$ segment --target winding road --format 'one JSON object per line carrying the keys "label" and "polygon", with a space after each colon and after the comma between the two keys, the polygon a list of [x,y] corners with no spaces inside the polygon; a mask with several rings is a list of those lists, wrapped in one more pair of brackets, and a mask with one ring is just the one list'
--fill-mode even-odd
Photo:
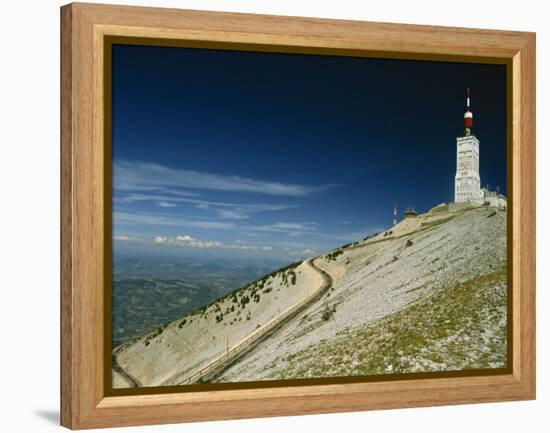
{"label": "winding road", "polygon": [[[301,301],[279,313],[267,322],[233,345],[226,351],[214,357],[198,370],[184,380],[179,382],[179,384],[190,384],[204,382],[219,375],[235,362],[243,356],[284,324],[296,316],[322,297],[324,293],[332,287],[334,282],[332,276],[315,264],[313,259],[309,259],[304,262],[321,275],[323,281],[319,288]],[[129,387],[141,387],[142,385],[138,379],[134,377],[122,368],[118,363],[116,353],[112,354],[112,368],[117,373],[127,382]]]}
{"label": "winding road", "polygon": [[318,300],[333,286],[333,277],[315,264],[313,259],[309,259],[304,262],[321,275],[323,282],[318,289],[303,300],[281,312],[259,328],[235,344],[225,352],[213,358],[198,371],[179,384],[189,384],[206,381],[221,374],[225,370],[284,324]]}
{"label": "winding road", "polygon": [[130,387],[141,387],[142,385],[139,380],[131,375],[119,365],[116,353],[112,353],[112,366],[113,370],[117,373],[127,382],[129,388]]}

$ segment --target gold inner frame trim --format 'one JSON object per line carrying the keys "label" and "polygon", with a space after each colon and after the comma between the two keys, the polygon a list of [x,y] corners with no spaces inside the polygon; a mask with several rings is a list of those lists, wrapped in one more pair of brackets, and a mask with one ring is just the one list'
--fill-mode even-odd
{"label": "gold inner frame trim", "polygon": [[[513,317],[514,277],[513,235],[515,230],[512,217],[514,208],[512,169],[515,156],[513,151],[512,122],[513,61],[509,58],[419,53],[401,53],[363,49],[360,41],[354,44],[349,41],[334,40],[327,42],[326,38],[317,46],[312,38],[298,38],[293,36],[287,40],[279,36],[254,34],[256,43],[249,43],[250,35],[246,33],[231,33],[219,32],[218,40],[212,32],[188,31],[99,25],[94,27],[94,84],[101,99],[97,104],[100,119],[95,126],[96,149],[103,149],[95,156],[100,160],[104,170],[103,189],[103,231],[104,235],[103,256],[103,284],[102,299],[103,309],[102,340],[103,356],[99,361],[103,366],[103,393],[105,397],[141,395],[179,394],[192,392],[195,397],[198,391],[215,391],[252,389],[256,390],[291,387],[310,387],[314,385],[320,389],[325,385],[331,385],[331,392],[334,393],[334,385],[343,385],[365,383],[384,383],[417,379],[435,379],[509,375],[514,372],[515,365],[513,333],[515,317]],[[111,84],[112,44],[178,47],[186,48],[321,55],[428,61],[492,64],[505,65],[507,78],[507,191],[508,195],[507,218],[507,255],[508,259],[507,298],[507,368],[475,369],[458,371],[315,378],[309,379],[275,380],[211,384],[205,384],[112,389],[111,369],[111,335],[112,223],[112,182],[111,137],[112,125],[111,101],[112,91]],[[341,392],[350,393],[348,387]]]}

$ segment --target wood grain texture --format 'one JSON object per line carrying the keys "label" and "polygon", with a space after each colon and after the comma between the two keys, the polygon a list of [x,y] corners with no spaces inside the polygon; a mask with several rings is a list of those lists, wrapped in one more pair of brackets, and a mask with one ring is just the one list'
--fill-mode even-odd
{"label": "wood grain texture", "polygon": [[60,260],[61,294],[60,298],[61,324],[61,372],[60,376],[61,402],[60,406],[61,424],[70,427],[72,421],[68,415],[73,412],[76,395],[74,392],[72,366],[73,362],[72,333],[72,228],[72,103],[72,10],[64,7],[61,11],[61,81],[60,85],[61,95],[61,158],[60,164],[61,170],[60,176],[61,182],[61,220],[60,235],[61,255]]}
{"label": "wood grain texture", "polygon": [[514,102],[514,113],[517,109],[518,125],[514,124],[514,131],[517,135],[518,141],[513,143],[517,148],[519,160],[514,168],[514,176],[519,179],[518,189],[520,197],[516,202],[520,208],[520,214],[517,219],[519,227],[517,244],[519,260],[517,271],[518,277],[518,296],[514,298],[514,312],[518,309],[520,317],[514,330],[514,339],[517,340],[518,366],[514,365],[514,373],[517,367],[518,379],[529,393],[535,398],[536,379],[535,370],[535,318],[536,311],[535,304],[536,293],[535,289],[536,267],[535,253],[536,209],[535,199],[536,153],[535,139],[536,129],[535,121],[536,115],[535,111],[536,103],[535,88],[536,82],[535,55],[535,39],[533,36],[526,44],[518,54],[514,60],[518,70],[518,88],[513,91],[518,100]]}
{"label": "wood grain texture", "polygon": [[[535,36],[531,33],[269,16],[71,3],[61,9],[61,100],[61,422],[66,428],[84,428],[317,413],[528,399],[535,398]],[[391,381],[363,383],[193,392],[170,394],[106,397],[103,379],[104,346],[103,341],[103,272],[105,159],[103,140],[103,45],[105,36],[129,36],[205,42],[237,43],[257,46],[259,50],[301,51],[335,49],[344,55],[351,51],[362,56],[376,53],[390,57],[431,58],[435,55],[452,56],[455,60],[474,61],[480,56],[512,62],[512,169],[513,279],[513,373],[509,375]]]}

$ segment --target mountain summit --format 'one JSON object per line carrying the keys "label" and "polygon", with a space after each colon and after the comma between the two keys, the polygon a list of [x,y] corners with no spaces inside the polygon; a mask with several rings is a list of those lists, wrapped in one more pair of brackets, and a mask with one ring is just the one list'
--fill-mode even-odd
{"label": "mountain summit", "polygon": [[507,299],[506,211],[492,206],[453,203],[440,205],[423,214],[405,219],[387,231],[341,247],[327,254],[289,265],[153,332],[127,342],[113,350],[113,387],[170,385],[203,382],[230,382],[397,373],[441,371],[506,367]]}

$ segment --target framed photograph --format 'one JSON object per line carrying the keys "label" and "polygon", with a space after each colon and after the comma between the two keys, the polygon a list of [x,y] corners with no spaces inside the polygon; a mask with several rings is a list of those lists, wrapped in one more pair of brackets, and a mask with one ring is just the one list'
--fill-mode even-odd
{"label": "framed photograph", "polygon": [[72,3],[61,8],[61,171],[61,307],[61,424],[72,429],[529,399],[535,399],[535,34],[528,33]]}

